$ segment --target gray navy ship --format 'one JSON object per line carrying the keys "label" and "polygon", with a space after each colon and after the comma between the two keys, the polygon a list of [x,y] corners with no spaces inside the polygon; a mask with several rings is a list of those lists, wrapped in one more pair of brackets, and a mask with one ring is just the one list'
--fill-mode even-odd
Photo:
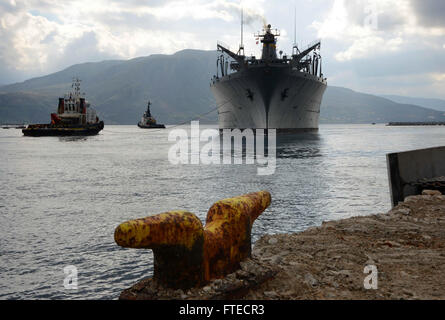
{"label": "gray navy ship", "polygon": [[245,56],[242,41],[238,53],[234,53],[222,43],[218,43],[217,48],[220,54],[217,60],[217,72],[211,82],[211,90],[216,100],[218,108],[218,119],[220,129],[248,128],[255,129],[274,129],[292,132],[296,131],[317,130],[319,125],[320,107],[323,95],[327,87],[327,79],[323,77],[320,50],[320,41],[317,41],[301,52],[295,43],[294,45],[292,55],[286,57],[281,50],[277,55],[277,38],[280,34],[278,30],[272,30],[271,25],[267,25],[261,34],[256,35],[257,41],[262,43],[262,54],[261,59]]}

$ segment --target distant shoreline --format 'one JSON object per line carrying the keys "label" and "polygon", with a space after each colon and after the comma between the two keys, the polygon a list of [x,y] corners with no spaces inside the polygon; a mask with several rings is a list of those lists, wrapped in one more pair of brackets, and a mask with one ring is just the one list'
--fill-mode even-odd
{"label": "distant shoreline", "polygon": [[391,122],[386,125],[388,126],[445,126],[445,122]]}

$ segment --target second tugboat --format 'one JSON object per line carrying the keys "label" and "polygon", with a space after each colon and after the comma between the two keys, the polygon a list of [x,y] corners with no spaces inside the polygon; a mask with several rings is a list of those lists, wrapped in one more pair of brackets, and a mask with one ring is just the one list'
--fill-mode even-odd
{"label": "second tugboat", "polygon": [[68,94],[66,94],[64,98],[59,98],[59,101],[57,113],[51,113],[51,124],[32,124],[22,130],[23,134],[26,136],[76,136],[97,135],[104,127],[104,122],[99,120],[94,109],[93,109],[80,92],[80,79],[73,79],[72,87],[74,91]]}
{"label": "second tugboat", "polygon": [[150,110],[151,103],[152,102],[148,101],[147,109],[142,117],[140,123],[139,121],[138,126],[139,128],[148,129],[154,129],[165,128],[165,125],[161,124],[157,124],[155,119],[156,118],[152,117]]}

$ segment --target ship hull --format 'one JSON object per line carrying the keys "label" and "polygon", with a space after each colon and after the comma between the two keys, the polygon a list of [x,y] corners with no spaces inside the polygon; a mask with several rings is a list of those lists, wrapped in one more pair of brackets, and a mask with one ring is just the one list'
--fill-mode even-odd
{"label": "ship hull", "polygon": [[138,123],[138,127],[142,129],[161,129],[165,128],[165,125],[161,124],[143,125],[145,124]]}
{"label": "ship hull", "polygon": [[43,125],[31,125],[27,128],[22,130],[23,134],[26,136],[38,137],[45,136],[86,136],[97,135],[104,127],[104,123],[101,121],[100,123],[80,126],[65,126]]}
{"label": "ship hull", "polygon": [[263,66],[260,65],[214,80],[210,87],[218,105],[218,120],[220,129],[232,129],[236,128],[243,129],[249,128],[254,129],[277,129],[283,132],[292,132],[318,130],[321,101],[327,86],[324,79],[292,69],[288,66]]}

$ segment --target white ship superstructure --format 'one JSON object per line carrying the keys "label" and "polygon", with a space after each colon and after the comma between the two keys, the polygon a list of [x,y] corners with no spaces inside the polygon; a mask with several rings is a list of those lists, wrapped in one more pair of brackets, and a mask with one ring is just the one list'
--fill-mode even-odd
{"label": "white ship superstructure", "polygon": [[85,99],[84,94],[81,93],[80,88],[80,79],[75,78],[72,85],[73,91],[69,93],[64,95],[64,98],[59,98],[59,103],[57,113],[53,120],[57,122],[58,119],[61,123],[68,124],[94,124],[99,122],[96,112],[92,107],[91,109],[90,103]]}

